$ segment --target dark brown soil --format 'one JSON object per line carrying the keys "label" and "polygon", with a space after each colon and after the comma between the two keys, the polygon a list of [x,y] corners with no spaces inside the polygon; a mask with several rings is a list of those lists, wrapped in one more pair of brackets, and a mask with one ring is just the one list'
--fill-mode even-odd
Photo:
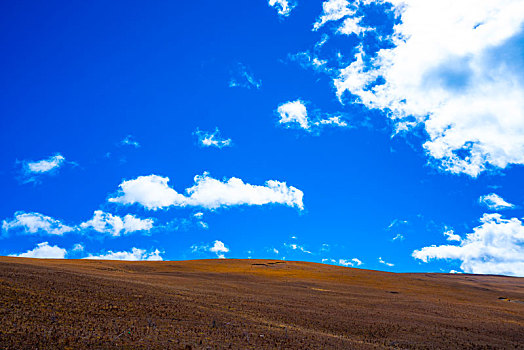
{"label": "dark brown soil", "polygon": [[43,260],[0,257],[0,349],[80,349],[84,348],[167,349],[320,349],[426,348],[524,349],[524,278],[492,276],[435,274],[397,274],[309,263],[260,260],[209,260],[174,262],[132,262],[69,260]]}

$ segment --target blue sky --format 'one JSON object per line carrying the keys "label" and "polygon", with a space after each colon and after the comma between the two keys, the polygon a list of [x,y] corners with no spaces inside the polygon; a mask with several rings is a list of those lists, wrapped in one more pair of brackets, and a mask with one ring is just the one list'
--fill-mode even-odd
{"label": "blue sky", "polygon": [[204,258],[273,258],[319,262],[398,272],[419,271],[486,273],[524,275],[523,179],[524,149],[524,10],[519,0],[498,3],[466,1],[458,5],[450,1],[311,1],[254,1],[215,2],[106,2],[74,3],[61,1],[1,3],[0,110],[1,218],[0,254],[44,257],[178,260]]}

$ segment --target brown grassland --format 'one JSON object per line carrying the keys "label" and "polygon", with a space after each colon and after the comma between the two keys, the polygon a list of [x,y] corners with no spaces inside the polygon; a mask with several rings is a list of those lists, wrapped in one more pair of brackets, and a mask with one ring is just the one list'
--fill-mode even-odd
{"label": "brown grassland", "polygon": [[524,349],[524,278],[479,275],[423,274],[398,274],[341,267],[313,263],[263,260],[208,260],[169,262],[135,262],[80,260],[43,260],[0,257],[0,349],[106,349],[110,348],[139,349],[357,349],[394,348],[414,349],[425,348]]}

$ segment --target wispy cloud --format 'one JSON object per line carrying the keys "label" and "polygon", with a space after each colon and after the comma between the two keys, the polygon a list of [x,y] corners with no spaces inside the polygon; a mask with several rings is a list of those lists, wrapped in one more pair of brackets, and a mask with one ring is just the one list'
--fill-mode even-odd
{"label": "wispy cloud", "polygon": [[37,161],[30,161],[28,160],[20,161],[21,167],[21,175],[20,180],[24,183],[38,183],[42,176],[48,175],[52,175],[56,174],[61,167],[66,163],[65,157],[60,154],[61,153],[57,153],[45,159]]}
{"label": "wispy cloud", "polygon": [[479,203],[485,206],[489,209],[499,211],[497,210],[511,209],[515,208],[515,205],[507,202],[501,197],[494,193],[493,193],[479,197]]}
{"label": "wispy cloud", "polygon": [[384,261],[380,256],[378,259],[379,263],[385,265],[389,267],[393,267],[394,265],[395,264]]}
{"label": "wispy cloud", "polygon": [[231,77],[229,83],[229,87],[239,87],[249,89],[260,89],[262,85],[261,80],[255,78],[253,74],[244,64],[238,63],[235,69],[231,73]]}
{"label": "wispy cloud", "polygon": [[235,177],[222,181],[215,179],[205,173],[194,177],[195,184],[185,190],[186,195],[180,194],[168,185],[169,178],[156,175],[142,176],[132,180],[123,181],[120,185],[120,190],[117,196],[107,200],[111,202],[127,205],[137,203],[152,211],[173,206],[178,207],[192,206],[213,209],[241,205],[255,205],[280,204],[303,209],[303,192],[283,182],[268,180],[264,186],[253,185],[245,183],[240,179]]}
{"label": "wispy cloud", "polygon": [[140,144],[136,141],[132,135],[127,135],[124,139],[120,141],[120,144],[126,146],[131,146],[135,148],[139,148],[140,146]]}
{"label": "wispy cloud", "polygon": [[401,234],[400,233],[398,234],[394,237],[393,236],[392,241],[402,241],[406,238]]}
{"label": "wispy cloud", "polygon": [[198,138],[199,145],[203,147],[215,147],[220,149],[226,147],[232,147],[232,140],[229,138],[226,139],[221,137],[220,132],[217,127],[214,132],[200,131],[202,130],[197,129],[194,133]]}

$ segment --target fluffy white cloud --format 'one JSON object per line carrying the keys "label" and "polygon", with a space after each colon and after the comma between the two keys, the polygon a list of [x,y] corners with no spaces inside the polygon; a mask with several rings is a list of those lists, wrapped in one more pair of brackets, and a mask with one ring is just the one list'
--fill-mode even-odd
{"label": "fluffy white cloud", "polygon": [[484,205],[490,209],[493,210],[513,209],[516,206],[512,204],[507,202],[501,197],[494,193],[493,193],[479,197],[479,203]]}
{"label": "fluffy white cloud", "polygon": [[263,205],[272,203],[293,206],[303,209],[303,192],[283,182],[272,180],[267,181],[265,186],[260,186],[247,184],[237,177],[222,181],[209,177],[207,173],[194,177],[195,183],[192,187],[186,189],[186,196],[178,193],[168,185],[169,178],[155,175],[143,176],[133,180],[124,181],[120,186],[120,192],[118,197],[110,198],[110,202],[125,204],[137,203],[149,209],[155,210],[172,206],[197,206],[209,209],[239,205]]}
{"label": "fluffy white cloud", "polygon": [[443,233],[444,235],[448,241],[456,241],[460,242],[462,239],[460,235],[455,234],[453,230],[448,230]]}
{"label": "fluffy white cloud", "polygon": [[379,263],[383,264],[389,267],[393,267],[394,265],[395,264],[384,261],[380,256],[378,259]]}
{"label": "fluffy white cloud", "polygon": [[39,213],[28,213],[20,211],[21,212],[16,212],[13,219],[9,221],[3,220],[2,225],[3,232],[7,232],[14,229],[18,229],[26,233],[30,234],[43,233],[55,235],[63,235],[64,233],[74,231],[73,227],[68,226],[57,220]]}
{"label": "fluffy white cloud", "polygon": [[313,118],[309,117],[305,102],[298,100],[284,103],[278,106],[277,111],[276,111],[279,117],[279,123],[287,126],[288,127],[293,126],[298,127],[307,131],[312,131],[314,127],[334,126],[341,127],[348,127],[348,123],[339,116],[327,116],[327,118],[323,118],[319,117],[319,112],[315,110]]}
{"label": "fluffy white cloud", "polygon": [[204,147],[215,147],[220,149],[226,147],[232,146],[232,141],[229,137],[228,139],[221,138],[219,129],[217,127],[213,133],[209,132],[205,132],[197,129],[194,134],[197,135],[199,144]]}
{"label": "fluffy white cloud", "polygon": [[145,249],[132,248],[131,252],[127,251],[123,251],[117,252],[109,251],[105,254],[95,256],[91,255],[83,259],[108,260],[114,260],[137,261],[161,261],[164,259],[160,256],[161,252],[157,249],[152,252],[148,253]]}
{"label": "fluffy white cloud", "polygon": [[147,176],[141,176],[135,179],[124,181],[119,185],[120,189],[120,196],[108,199],[109,202],[124,204],[131,204],[138,203],[150,210],[154,210],[175,205],[176,206],[182,206],[185,202],[185,197],[168,186],[169,178],[155,175],[151,175]]}
{"label": "fluffy white cloud", "polygon": [[362,27],[359,22],[371,3],[383,5],[384,11],[392,11],[399,17],[392,36],[381,38],[391,42],[393,47],[380,50],[376,53],[366,51],[362,44],[352,63],[340,69],[333,83],[341,100],[346,91],[367,107],[385,111],[395,124],[397,131],[408,131],[417,126],[423,126],[429,138],[423,145],[428,155],[446,171],[476,176],[490,168],[504,168],[509,164],[524,164],[524,54],[521,49],[524,44],[524,2],[517,0],[463,0],[458,3],[452,0],[433,0],[423,1],[407,0],[361,1],[331,0],[323,3],[323,12],[313,27],[316,31],[329,21],[342,21],[338,28],[338,33],[353,34],[376,33],[373,28]]}
{"label": "fluffy white cloud", "polygon": [[302,128],[308,130],[310,126],[309,120],[307,114],[307,109],[304,103],[299,100],[295,100],[297,101],[287,102],[281,105],[276,109],[280,117],[279,124],[298,124]]}
{"label": "fluffy white cloud", "polygon": [[91,228],[97,232],[109,234],[113,236],[120,236],[122,231],[125,234],[138,231],[147,231],[153,228],[154,219],[141,219],[129,214],[126,215],[122,218],[118,216],[107,213],[100,210],[96,210],[92,219],[79,225],[83,229]]}
{"label": "fluffy white cloud", "polygon": [[412,254],[414,258],[427,262],[432,259],[450,259],[462,261],[461,269],[468,273],[485,274],[499,274],[519,276],[524,276],[524,227],[521,221],[516,218],[509,219],[503,219],[500,214],[484,214],[481,220],[481,225],[473,229],[473,233],[467,234],[465,238],[461,240],[459,245],[449,245],[431,246],[416,250]]}
{"label": "fluffy white cloud", "polygon": [[296,6],[296,1],[294,0],[268,0],[268,5],[276,9],[279,15],[283,17],[287,17]]}
{"label": "fluffy white cloud", "polygon": [[229,248],[227,248],[223,242],[216,240],[215,240],[213,245],[210,249],[209,247],[209,251],[215,253],[220,259],[224,259],[225,257],[224,253],[225,253],[229,252]]}
{"label": "fluffy white cloud", "polygon": [[67,253],[67,250],[56,246],[50,246],[48,242],[43,242],[38,244],[35,248],[24,253],[19,254],[15,254],[9,255],[15,257],[38,258],[62,259],[63,259]]}

